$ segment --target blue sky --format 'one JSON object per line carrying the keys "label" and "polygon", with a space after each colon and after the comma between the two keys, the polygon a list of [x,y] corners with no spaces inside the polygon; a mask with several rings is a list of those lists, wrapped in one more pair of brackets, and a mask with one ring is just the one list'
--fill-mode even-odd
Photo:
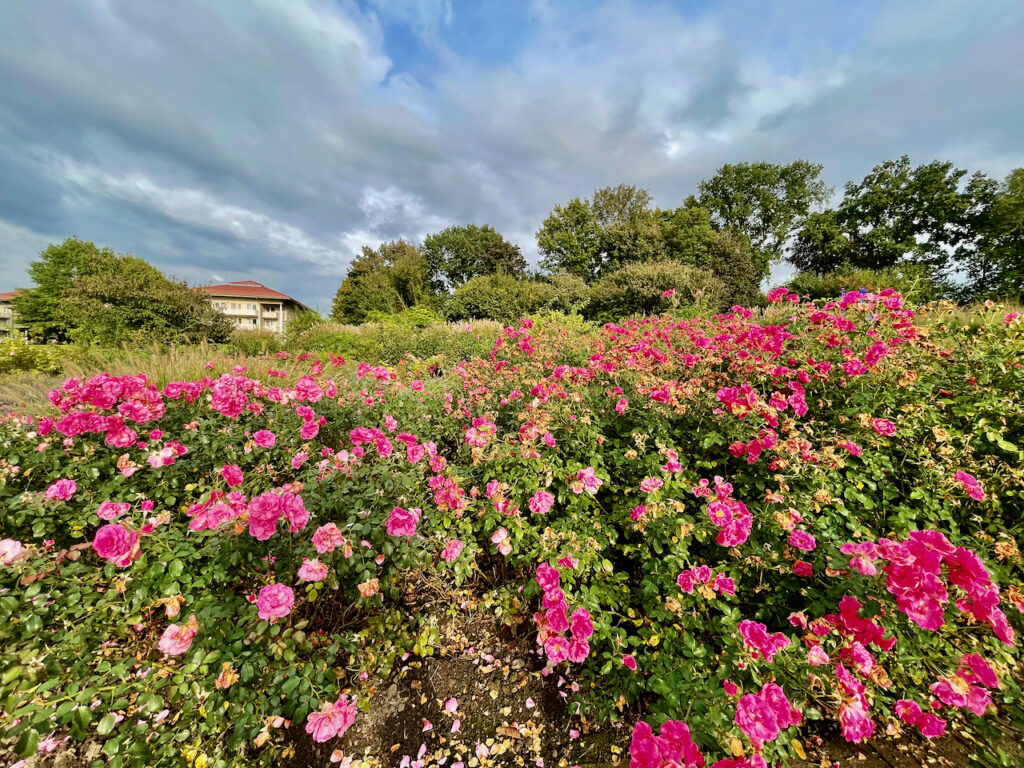
{"label": "blue sky", "polygon": [[169,273],[194,283],[254,278],[325,310],[352,257],[363,246],[402,236],[415,241],[452,223],[489,223],[520,244],[529,260],[536,260],[535,231],[554,205],[610,184],[631,183],[647,187],[661,206],[677,205],[724,162],[806,158],[824,164],[826,180],[838,189],[883,160],[907,153],[915,163],[940,158],[999,177],[1024,164],[1023,3],[1013,1],[848,2],[841,0],[718,2],[456,2],[445,0],[178,0],[172,4],[153,0],[11,0],[0,4],[0,291],[27,284],[25,267],[46,244],[74,235],[147,258]]}

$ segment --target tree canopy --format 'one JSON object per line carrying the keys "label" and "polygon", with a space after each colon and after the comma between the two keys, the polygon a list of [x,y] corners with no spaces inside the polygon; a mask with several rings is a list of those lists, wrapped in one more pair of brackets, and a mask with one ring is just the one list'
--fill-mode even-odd
{"label": "tree canopy", "polygon": [[786,243],[814,208],[826,203],[832,191],[820,177],[822,165],[800,159],[787,164],[762,162],[754,163],[726,164],[711,177],[698,185],[699,195],[687,203],[708,209],[720,229],[731,229],[746,236],[754,251],[754,264],[762,279],[767,276],[771,264],[783,258]]}
{"label": "tree canopy", "polygon": [[575,275],[590,283],[626,264],[655,260],[663,255],[664,245],[658,220],[650,205],[652,197],[646,190],[628,184],[596,190],[590,199],[575,198],[565,205],[556,205],[537,233],[538,248],[543,257],[541,266],[553,272],[566,272]]}
{"label": "tree canopy", "polygon": [[397,313],[430,300],[433,295],[430,284],[427,259],[419,248],[403,240],[396,240],[382,244],[377,250],[364,245],[361,255],[352,262],[346,277],[338,289],[332,303],[332,318],[338,322],[361,323],[373,312]]}
{"label": "tree canopy", "polygon": [[160,270],[139,257],[117,254],[110,248],[100,248],[91,242],[71,238],[58,245],[49,245],[28,269],[36,285],[15,299],[15,306],[31,337],[39,340],[115,346],[126,343],[226,341],[232,330],[227,319],[213,307],[207,295],[165,276]]}
{"label": "tree canopy", "polygon": [[427,262],[430,281],[435,290],[455,289],[472,278],[486,275],[503,274],[519,277],[525,275],[526,263],[518,246],[508,241],[489,225],[471,225],[453,226],[425,238],[422,250]]}

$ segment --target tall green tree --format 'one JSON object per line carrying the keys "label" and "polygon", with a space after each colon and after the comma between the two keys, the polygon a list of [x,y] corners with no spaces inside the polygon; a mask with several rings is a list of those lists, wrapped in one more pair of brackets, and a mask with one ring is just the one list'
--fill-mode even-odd
{"label": "tall green tree", "polygon": [[859,183],[847,182],[843,200],[838,211],[838,218],[844,231],[851,241],[851,260],[855,266],[877,270],[903,261],[926,264],[940,272],[946,268],[952,254],[968,236],[969,212],[971,208],[971,190],[961,184],[967,172],[948,162],[936,161],[913,167],[905,154],[897,160],[880,163]]}
{"label": "tall green tree", "polygon": [[755,266],[762,278],[768,275],[771,264],[782,258],[787,241],[803,224],[805,217],[817,206],[824,205],[832,191],[820,177],[822,165],[801,159],[788,164],[779,164],[766,162],[726,164],[711,178],[700,182],[698,197],[691,202],[709,210],[720,229],[731,229],[747,237],[755,252]]}
{"label": "tall green tree", "polygon": [[553,272],[569,272],[588,282],[592,282],[626,264],[659,260],[665,252],[658,217],[650,207],[651,194],[646,190],[628,184],[596,190],[589,200],[575,198],[564,206],[558,205],[543,223],[537,234],[538,249],[543,256],[542,266]]}
{"label": "tall green tree", "polygon": [[969,214],[970,241],[962,244],[957,254],[958,261],[968,281],[963,292],[964,298],[1013,298],[1024,302],[1024,168],[1012,170],[1002,183],[977,174],[970,182],[972,204]]}
{"label": "tall green tree", "polygon": [[657,210],[657,216],[660,223],[665,255],[668,259],[709,271],[723,284],[723,300],[726,306],[738,304],[748,306],[759,302],[762,295],[759,287],[762,277],[756,266],[756,253],[745,235],[731,228],[716,229],[710,210],[698,206],[691,200],[689,204],[672,210]]}
{"label": "tall green tree", "polygon": [[48,246],[28,269],[36,285],[16,299],[15,308],[25,320],[30,336],[38,340],[113,346],[125,343],[226,341],[230,333],[230,324],[211,304],[208,296],[164,275],[161,271],[141,258],[117,254],[110,248],[100,248],[91,242],[70,238],[62,243]]}
{"label": "tall green tree", "polygon": [[394,314],[422,303],[428,303],[434,296],[430,283],[427,258],[419,248],[403,240],[384,243],[377,249],[364,246],[360,255],[351,264],[347,275],[337,291],[332,303],[332,318],[338,322],[363,323],[372,311]]}
{"label": "tall green tree", "polygon": [[91,242],[72,237],[59,244],[51,244],[42,251],[38,259],[30,264],[28,271],[34,284],[32,288],[24,290],[13,304],[21,322],[25,325],[30,337],[38,341],[66,342],[70,340],[70,329],[60,311],[65,292],[69,290],[78,277],[95,273],[99,267],[101,259],[115,257],[114,251],[108,247],[101,249]]}
{"label": "tall green tree", "polygon": [[103,254],[94,272],[78,277],[66,291],[58,314],[70,329],[71,340],[84,345],[119,346],[123,344],[176,343],[196,344],[204,341],[223,342],[228,340],[232,329],[229,321],[213,307],[208,296],[182,282],[167,278],[161,271],[141,258],[125,255]]}
{"label": "tall green tree", "polygon": [[430,280],[436,290],[453,289],[478,276],[501,274],[520,277],[526,273],[526,263],[518,246],[508,241],[489,225],[471,225],[453,226],[425,238],[423,248],[428,264]]}

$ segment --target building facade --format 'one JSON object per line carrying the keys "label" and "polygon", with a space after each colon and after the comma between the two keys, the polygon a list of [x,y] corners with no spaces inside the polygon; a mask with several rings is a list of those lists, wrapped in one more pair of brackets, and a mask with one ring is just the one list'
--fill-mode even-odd
{"label": "building facade", "polygon": [[224,314],[236,328],[244,330],[265,330],[280,334],[284,333],[287,324],[300,310],[309,309],[304,305],[290,297],[254,281],[237,281],[222,285],[202,286],[198,289],[210,295],[212,305]]}
{"label": "building facade", "polygon": [[22,333],[20,324],[18,322],[17,314],[13,307],[13,301],[19,294],[18,290],[9,292],[0,292],[0,340],[11,338]]}

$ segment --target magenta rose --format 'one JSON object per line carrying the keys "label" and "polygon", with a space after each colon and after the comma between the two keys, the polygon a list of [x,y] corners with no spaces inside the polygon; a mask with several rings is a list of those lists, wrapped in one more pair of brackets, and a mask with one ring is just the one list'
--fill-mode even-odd
{"label": "magenta rose", "polygon": [[50,485],[45,492],[45,498],[49,500],[59,500],[66,501],[70,499],[77,490],[77,485],[73,480],[62,478]]}
{"label": "magenta rose", "polygon": [[272,432],[268,430],[259,430],[253,435],[253,439],[256,445],[263,448],[270,448],[274,446],[276,442],[276,435]]}
{"label": "magenta rose", "polygon": [[291,611],[294,605],[294,591],[289,587],[282,584],[273,584],[262,587],[256,600],[259,618],[271,621],[287,616]]}
{"label": "magenta rose", "polygon": [[93,546],[98,555],[119,567],[124,567],[130,564],[138,554],[139,532],[128,529],[117,523],[110,523],[99,528],[94,538]]}
{"label": "magenta rose", "polygon": [[221,471],[224,479],[228,487],[235,487],[242,484],[244,477],[240,468],[236,465],[224,465]]}

